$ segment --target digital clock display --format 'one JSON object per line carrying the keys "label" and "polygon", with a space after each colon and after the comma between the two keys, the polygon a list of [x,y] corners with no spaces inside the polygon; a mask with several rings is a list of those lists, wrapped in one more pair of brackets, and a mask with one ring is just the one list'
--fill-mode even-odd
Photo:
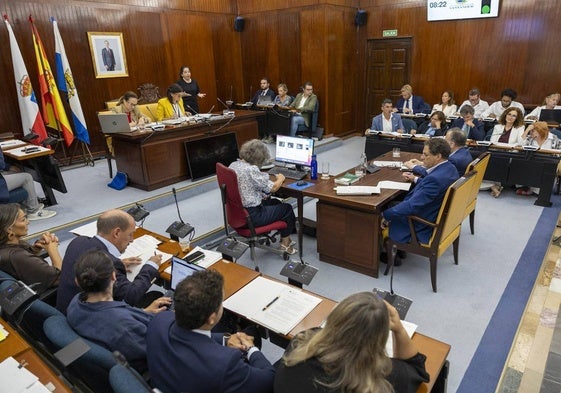
{"label": "digital clock display", "polygon": [[448,20],[480,18],[497,17],[499,9],[499,0],[444,0],[440,1],[436,0],[427,0],[427,17],[428,21]]}

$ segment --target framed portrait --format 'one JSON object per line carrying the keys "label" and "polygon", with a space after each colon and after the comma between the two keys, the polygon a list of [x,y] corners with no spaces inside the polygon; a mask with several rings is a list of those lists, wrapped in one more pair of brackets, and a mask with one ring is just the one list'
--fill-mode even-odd
{"label": "framed portrait", "polygon": [[116,32],[88,32],[88,39],[90,47],[95,76],[97,78],[128,77],[128,72],[124,45],[123,34]]}

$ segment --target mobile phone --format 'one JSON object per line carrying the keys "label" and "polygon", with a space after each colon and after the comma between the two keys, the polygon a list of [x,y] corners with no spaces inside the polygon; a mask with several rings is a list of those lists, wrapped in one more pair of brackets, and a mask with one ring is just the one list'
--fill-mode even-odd
{"label": "mobile phone", "polygon": [[204,258],[205,256],[204,252],[200,251],[197,251],[193,253],[189,255],[188,255],[184,258],[186,262],[194,264],[195,263],[200,260]]}

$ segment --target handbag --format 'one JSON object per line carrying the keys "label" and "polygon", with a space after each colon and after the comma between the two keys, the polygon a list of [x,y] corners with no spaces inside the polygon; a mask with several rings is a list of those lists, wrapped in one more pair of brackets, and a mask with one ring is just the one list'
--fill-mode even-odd
{"label": "handbag", "polygon": [[128,182],[128,177],[126,173],[118,171],[110,183],[106,184],[110,187],[116,190],[121,190],[125,188]]}

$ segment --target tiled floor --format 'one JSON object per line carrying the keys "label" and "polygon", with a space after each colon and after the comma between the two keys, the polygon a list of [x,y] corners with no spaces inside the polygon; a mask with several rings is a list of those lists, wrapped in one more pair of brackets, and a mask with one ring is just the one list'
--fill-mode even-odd
{"label": "tiled floor", "polygon": [[497,392],[502,393],[526,392],[557,393],[561,392],[561,269],[561,221],[558,221],[558,226],[555,230],[532,293],[520,324],[501,378]]}

